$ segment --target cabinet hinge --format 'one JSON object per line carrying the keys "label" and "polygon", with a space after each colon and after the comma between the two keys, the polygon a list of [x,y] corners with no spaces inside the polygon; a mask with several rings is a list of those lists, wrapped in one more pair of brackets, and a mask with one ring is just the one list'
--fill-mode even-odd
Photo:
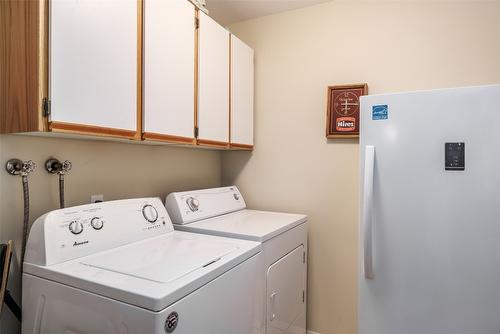
{"label": "cabinet hinge", "polygon": [[305,303],[305,290],[303,290],[302,297],[302,302]]}
{"label": "cabinet hinge", "polygon": [[198,127],[194,127],[194,137],[197,138],[198,138],[199,130],[199,128]]}
{"label": "cabinet hinge", "polygon": [[43,98],[42,103],[43,118],[44,117],[49,117],[51,114],[51,101],[47,98]]}
{"label": "cabinet hinge", "polygon": [[195,29],[198,29],[199,27],[199,18],[195,17],[194,22]]}
{"label": "cabinet hinge", "polygon": [[306,254],[304,251],[303,253],[303,263],[305,263],[306,258]]}

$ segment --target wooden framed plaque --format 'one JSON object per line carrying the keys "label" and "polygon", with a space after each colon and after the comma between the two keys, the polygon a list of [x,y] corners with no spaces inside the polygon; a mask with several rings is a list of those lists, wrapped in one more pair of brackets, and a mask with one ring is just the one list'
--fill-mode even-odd
{"label": "wooden framed plaque", "polygon": [[328,101],[327,106],[326,137],[329,138],[355,138],[359,137],[360,107],[360,96],[368,94],[368,87],[366,83],[361,84],[356,84],[329,86],[327,92],[327,97]]}

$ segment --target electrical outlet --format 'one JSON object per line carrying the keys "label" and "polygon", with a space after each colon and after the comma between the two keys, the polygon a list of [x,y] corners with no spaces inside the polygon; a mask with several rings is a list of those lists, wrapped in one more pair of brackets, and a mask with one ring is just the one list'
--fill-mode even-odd
{"label": "electrical outlet", "polygon": [[104,197],[103,194],[94,194],[96,195],[91,195],[90,199],[90,203],[97,203],[102,202],[104,201]]}

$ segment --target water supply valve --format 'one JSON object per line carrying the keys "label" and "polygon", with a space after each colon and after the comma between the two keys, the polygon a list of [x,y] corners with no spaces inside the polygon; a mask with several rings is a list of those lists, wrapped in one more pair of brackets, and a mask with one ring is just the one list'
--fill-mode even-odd
{"label": "water supply valve", "polygon": [[66,160],[64,162],[60,162],[58,159],[54,158],[49,158],[45,163],[45,167],[48,173],[55,174],[63,175],[70,171],[72,167],[72,163],[70,161]]}
{"label": "water supply valve", "polygon": [[22,160],[14,158],[7,161],[6,166],[6,170],[9,174],[14,175],[27,176],[36,169],[36,164],[31,160],[25,161],[23,162]]}

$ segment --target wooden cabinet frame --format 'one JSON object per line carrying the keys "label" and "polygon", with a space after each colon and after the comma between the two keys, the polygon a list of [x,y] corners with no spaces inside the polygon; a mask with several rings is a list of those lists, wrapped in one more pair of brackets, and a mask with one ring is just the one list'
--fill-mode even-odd
{"label": "wooden cabinet frame", "polygon": [[[142,128],[142,60],[143,56],[142,52],[143,48],[143,0],[137,0],[137,85],[136,114],[136,127],[135,131],[97,126],[51,121],[48,122],[49,131],[55,132],[75,134],[83,134],[104,137],[112,137],[139,140],[141,140]],[[43,0],[46,4],[45,27],[46,35],[49,31],[48,12],[48,0]],[[43,53],[46,60],[49,58],[48,47],[48,42],[44,42],[45,50]],[[46,71],[48,74],[48,66],[46,66]],[[48,85],[48,79],[45,84]]]}
{"label": "wooden cabinet frame", "polygon": [[[252,150],[253,146],[236,144],[231,144],[231,94],[229,94],[229,137],[228,142],[201,139],[197,137],[198,121],[199,24],[195,28],[195,50],[194,115],[193,138],[143,132],[143,66],[144,0],[137,0],[137,104],[136,127],[135,131],[81,124],[50,121],[49,78],[49,0],[31,0],[27,1],[7,0],[0,2],[0,50],[7,56],[0,58],[0,133],[62,133],[72,135],[85,135],[123,139],[160,141],[169,144],[175,144],[191,146],[206,146],[207,148]],[[195,9],[195,22],[199,22],[199,10]],[[229,78],[229,91],[231,88],[231,78]],[[231,53],[231,45],[229,45],[229,53]]]}
{"label": "wooden cabinet frame", "polygon": [[[197,87],[197,69],[198,9],[187,0],[183,5],[180,0],[165,1],[160,5],[160,0],[153,0],[145,2],[143,32],[145,39],[143,46],[143,122],[142,140],[153,141],[169,144],[190,145],[196,145]],[[151,91],[158,91],[159,86],[166,96],[177,95],[184,97],[179,103],[180,110],[174,113],[175,105],[169,104],[171,99],[164,99],[159,102]],[[165,91],[171,83],[177,80],[183,84],[190,80],[189,89],[187,85],[177,92],[177,85],[173,90]],[[173,68],[179,65],[182,69],[189,64],[192,71],[175,72]],[[182,43],[175,39],[169,40],[173,28],[177,38],[182,39]],[[174,20],[170,15],[178,16],[179,22],[166,24]],[[180,58],[184,60],[191,58],[188,62],[180,64],[175,62]],[[180,13],[175,12],[175,6],[179,6]],[[164,21],[166,25],[159,25],[158,20]],[[153,127],[151,123],[164,123]],[[180,131],[175,123],[176,119],[181,129]],[[161,114],[167,115],[166,119],[162,119]],[[157,81],[159,77],[167,81]],[[159,43],[153,42],[161,38]],[[178,52],[174,51],[178,48]]]}
{"label": "wooden cabinet frame", "polygon": [[43,100],[47,95],[47,68],[48,62],[46,57],[48,36],[47,27],[48,4],[47,0],[39,1],[0,1],[0,12],[2,16],[0,20],[0,48],[6,56],[0,59],[0,133],[19,133],[39,131],[48,131],[47,117],[43,114]]}
{"label": "wooden cabinet frame", "polygon": [[0,61],[0,77],[2,81],[0,89],[0,133],[50,132],[89,135],[140,140],[142,129],[142,44],[143,0],[137,0],[138,15],[137,22],[137,104],[136,131],[78,124],[50,121],[50,103],[48,94],[49,76],[49,0],[40,0],[20,1],[10,0],[0,2],[0,11],[3,15],[0,39],[1,49],[7,51],[8,56]]}

